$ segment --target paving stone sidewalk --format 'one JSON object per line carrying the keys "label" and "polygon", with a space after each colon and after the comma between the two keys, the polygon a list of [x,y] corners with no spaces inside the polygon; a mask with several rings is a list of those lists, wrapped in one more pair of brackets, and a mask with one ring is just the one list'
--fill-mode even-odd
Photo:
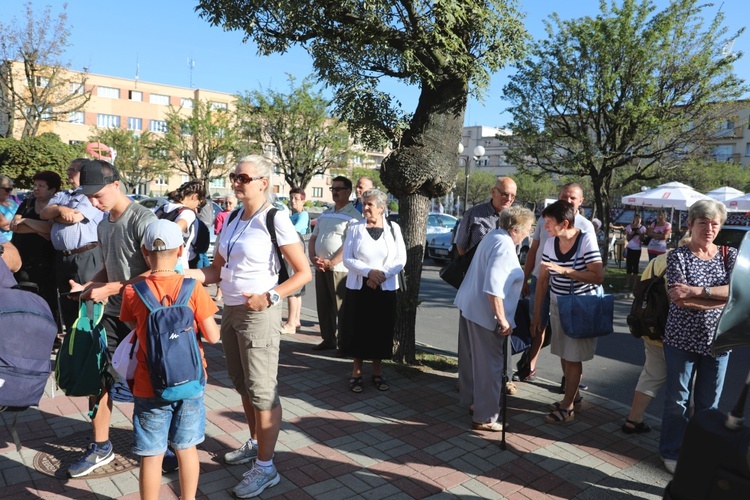
{"label": "paving stone sidewalk", "polygon": [[[274,461],[283,478],[280,484],[265,491],[261,498],[376,498],[489,498],[526,499],[549,498],[601,499],[620,498],[660,498],[671,476],[662,468],[658,453],[658,427],[649,433],[630,437],[619,431],[627,409],[618,403],[584,392],[583,407],[570,425],[558,426],[543,423],[549,404],[560,399],[557,383],[537,379],[534,384],[518,383],[519,393],[508,398],[507,451],[500,448],[500,433],[472,431],[468,409],[459,405],[455,373],[427,372],[386,366],[384,372],[391,389],[381,393],[369,381],[369,372],[365,372],[365,390],[357,395],[347,388],[352,362],[333,357],[333,351],[311,351],[319,339],[317,327],[303,327],[299,334],[282,336],[279,376],[284,418]],[[62,444],[89,429],[84,398],[68,398],[58,392],[52,398],[52,379],[39,408],[33,408],[18,415],[18,431],[24,446],[17,452],[8,429],[13,415],[1,413],[5,426],[0,426],[0,498],[138,498],[137,468],[101,478],[66,479],[43,474],[34,468],[42,452],[51,444]],[[226,466],[219,460],[225,451],[238,446],[249,437],[238,395],[230,388],[220,344],[205,347],[210,371],[205,398],[207,419],[206,440],[199,448],[202,469],[198,497],[214,499],[231,498],[231,490],[241,479],[248,465]],[[132,404],[116,404],[112,426],[131,428]],[[177,472],[164,477],[161,498],[178,498],[179,490]],[[306,309],[302,320],[315,320]]]}

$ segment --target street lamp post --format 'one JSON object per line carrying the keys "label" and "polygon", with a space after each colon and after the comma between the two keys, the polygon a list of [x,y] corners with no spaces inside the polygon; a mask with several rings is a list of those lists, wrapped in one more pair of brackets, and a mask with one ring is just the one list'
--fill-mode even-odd
{"label": "street lamp post", "polygon": [[[467,209],[468,201],[469,183],[470,167],[470,163],[471,157],[467,156],[466,160],[465,169],[465,187],[464,208],[463,213],[465,213]],[[485,147],[479,145],[474,148],[473,152],[473,156],[475,163],[485,154]]]}

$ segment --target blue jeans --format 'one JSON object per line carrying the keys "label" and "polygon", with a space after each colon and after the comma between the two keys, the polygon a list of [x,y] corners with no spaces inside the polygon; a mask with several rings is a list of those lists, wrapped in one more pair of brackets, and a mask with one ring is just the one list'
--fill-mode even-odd
{"label": "blue jeans", "polygon": [[659,449],[662,458],[676,460],[679,455],[679,451],[688,420],[688,407],[690,399],[690,383],[693,372],[696,372],[693,397],[696,413],[703,410],[717,408],[721,395],[729,357],[728,355],[715,357],[688,352],[665,344],[664,349],[667,372],[664,409]]}

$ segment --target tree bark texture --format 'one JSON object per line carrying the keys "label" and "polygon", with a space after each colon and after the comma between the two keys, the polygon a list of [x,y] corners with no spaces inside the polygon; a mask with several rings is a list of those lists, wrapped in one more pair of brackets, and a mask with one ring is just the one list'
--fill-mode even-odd
{"label": "tree bark texture", "polygon": [[457,148],[460,140],[467,95],[466,81],[457,78],[446,80],[435,88],[423,87],[418,106],[408,129],[403,136],[400,146],[384,160],[381,170],[381,179],[388,188],[399,200],[399,224],[402,229],[407,252],[407,264],[405,270],[407,277],[407,290],[399,295],[395,341],[394,361],[416,364],[415,331],[420,282],[426,239],[426,223],[431,198],[444,195],[452,189],[457,175]]}

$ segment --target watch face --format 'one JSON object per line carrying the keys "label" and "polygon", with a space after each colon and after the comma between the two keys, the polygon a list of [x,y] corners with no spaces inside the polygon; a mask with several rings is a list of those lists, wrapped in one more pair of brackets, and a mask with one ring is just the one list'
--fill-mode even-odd
{"label": "watch face", "polygon": [[280,297],[278,293],[274,291],[270,291],[272,292],[269,292],[269,298],[271,302],[271,303],[276,304],[280,299]]}

